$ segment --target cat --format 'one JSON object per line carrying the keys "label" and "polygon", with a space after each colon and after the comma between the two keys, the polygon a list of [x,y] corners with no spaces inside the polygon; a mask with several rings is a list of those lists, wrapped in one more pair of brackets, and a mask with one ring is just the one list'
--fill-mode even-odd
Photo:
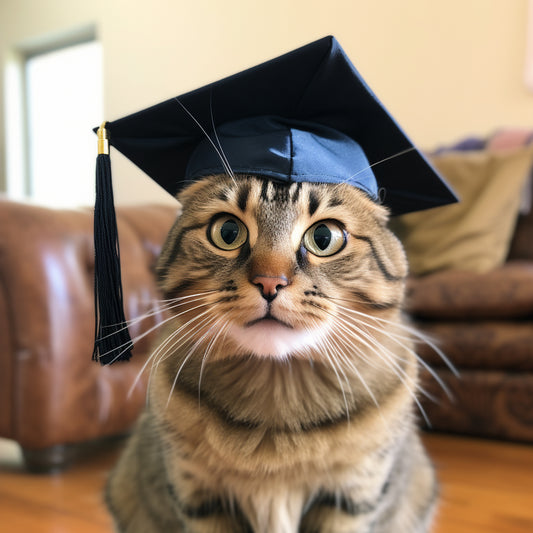
{"label": "cat", "polygon": [[356,188],[345,184],[282,183],[256,176],[208,176],[187,187],[178,197],[183,209],[165,242],[157,266],[158,281],[170,319],[148,363],[151,367],[147,406],[108,481],[106,501],[120,533],[421,533],[429,531],[438,493],[435,472],[416,431],[418,363],[413,347],[413,333],[401,315],[408,266],[402,246],[388,228],[389,211]]}

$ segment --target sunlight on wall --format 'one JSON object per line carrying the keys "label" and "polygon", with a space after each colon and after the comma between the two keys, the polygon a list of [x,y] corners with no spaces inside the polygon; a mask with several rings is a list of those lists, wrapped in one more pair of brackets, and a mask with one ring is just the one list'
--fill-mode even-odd
{"label": "sunlight on wall", "polygon": [[529,0],[528,18],[528,22],[527,39],[526,50],[525,73],[525,83],[529,90],[533,92],[533,0]]}
{"label": "sunlight on wall", "polygon": [[[361,0],[270,0],[266,3],[240,0],[197,0],[193,1],[151,0],[150,6],[125,0],[76,2],[65,0],[0,0],[0,100],[10,102],[6,60],[15,62],[52,44],[80,42],[79,34],[102,42],[105,91],[105,109],[78,129],[92,136],[90,129],[106,119],[111,121],[293,49],[327,34],[334,34],[365,79],[412,140],[428,151],[467,136],[486,136],[503,127],[531,127],[533,95],[524,82],[524,70],[528,9],[533,0],[450,0],[446,2],[379,0],[372,2]],[[175,201],[116,150],[111,152],[116,205]],[[12,146],[21,140],[5,122],[17,109],[0,105],[0,193],[6,180],[10,197],[14,195],[11,179],[29,166]],[[79,188],[94,168],[92,139],[87,141],[90,146],[89,164],[81,162],[81,155],[68,165],[66,185]],[[47,135],[57,138],[62,145],[74,135],[74,131],[55,133],[48,123]],[[71,151],[64,148],[53,156],[55,165],[65,165]],[[529,56],[528,85],[533,86],[533,50]],[[77,202],[90,203],[90,198],[80,191]],[[79,94],[79,107],[88,105]],[[68,84],[80,77],[72,74]],[[529,22],[530,42],[533,24]],[[97,79],[90,76],[85,85]]]}
{"label": "sunlight on wall", "polygon": [[26,83],[27,105],[29,197],[38,203],[54,206],[65,206],[88,205],[94,203],[94,165],[96,149],[96,138],[91,129],[99,123],[102,113],[102,53],[100,43],[94,41],[87,43],[79,44],[29,58],[26,64]]}

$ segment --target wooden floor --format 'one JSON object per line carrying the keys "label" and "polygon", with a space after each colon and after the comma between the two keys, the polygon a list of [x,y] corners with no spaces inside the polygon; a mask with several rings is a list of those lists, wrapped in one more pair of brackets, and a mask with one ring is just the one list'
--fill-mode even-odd
{"label": "wooden floor", "polygon": [[[429,434],[424,436],[424,440],[437,466],[442,487],[441,504],[433,533],[533,533],[533,446],[526,446]],[[104,533],[112,531],[110,520],[102,503],[101,493],[107,473],[117,456],[121,444],[113,443],[108,449],[95,451],[79,461],[68,471],[60,475],[30,475],[24,472],[18,448],[12,442],[0,440],[0,531],[22,533]]]}

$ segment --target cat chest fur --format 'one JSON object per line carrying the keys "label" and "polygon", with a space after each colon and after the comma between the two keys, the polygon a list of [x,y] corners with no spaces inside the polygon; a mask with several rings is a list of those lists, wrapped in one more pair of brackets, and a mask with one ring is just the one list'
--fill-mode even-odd
{"label": "cat chest fur", "polygon": [[[409,423],[409,399],[402,388],[397,388],[382,405],[384,419],[375,417],[371,412],[357,416],[350,422],[346,417],[309,424],[297,424],[274,427],[265,423],[247,424],[242,421],[230,420],[198,402],[198,398],[180,391],[174,408],[172,404],[164,411],[154,404],[159,415],[153,417],[161,423],[165,453],[165,463],[171,479],[178,480],[176,492],[185,502],[196,501],[196,506],[214,499],[231,502],[239,507],[255,532],[293,533],[319,513],[322,507],[328,510],[334,504],[344,505],[345,509],[335,520],[328,519],[337,528],[345,520],[351,529],[375,522],[386,502],[385,490],[391,483],[390,478],[395,475],[394,462],[399,440],[405,440]],[[395,413],[391,416],[389,402],[393,405]],[[403,412],[398,408],[402,403],[404,407]],[[181,442],[178,449],[174,443]]]}
{"label": "cat chest fur", "polygon": [[435,498],[434,473],[416,433],[413,408],[418,387],[416,355],[401,313],[407,266],[401,245],[387,228],[387,212],[361,192],[346,185],[280,184],[251,177],[217,177],[199,181],[181,193],[183,210],[165,244],[157,268],[168,316],[151,359],[148,406],[108,485],[108,501],[120,530],[129,533],[167,531],[209,533],[316,533],[426,531]]}

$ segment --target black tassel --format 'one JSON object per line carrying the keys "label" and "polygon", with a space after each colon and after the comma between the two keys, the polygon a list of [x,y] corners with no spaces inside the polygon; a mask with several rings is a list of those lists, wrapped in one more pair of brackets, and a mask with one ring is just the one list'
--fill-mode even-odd
{"label": "black tassel", "polygon": [[92,359],[104,365],[111,364],[117,361],[130,359],[133,344],[126,323],[123,305],[123,295],[117,225],[114,204],[108,139],[104,123],[98,131],[98,154],[96,166],[96,198],[94,214],[95,279],[95,342]]}

